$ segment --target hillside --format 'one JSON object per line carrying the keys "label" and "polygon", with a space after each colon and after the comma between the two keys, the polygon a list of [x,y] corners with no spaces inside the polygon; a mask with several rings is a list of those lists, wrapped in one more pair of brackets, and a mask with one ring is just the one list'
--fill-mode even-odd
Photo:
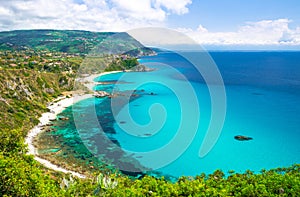
{"label": "hillside", "polygon": [[[87,54],[101,43],[101,50],[112,53],[116,53],[120,51],[131,53],[134,55],[152,53],[151,49],[145,47],[126,33],[97,32],[82,31],[76,30],[15,30],[17,31],[0,32],[0,50],[25,50],[29,49],[38,50],[45,50],[49,51],[70,53]],[[104,41],[107,42],[100,43]]]}

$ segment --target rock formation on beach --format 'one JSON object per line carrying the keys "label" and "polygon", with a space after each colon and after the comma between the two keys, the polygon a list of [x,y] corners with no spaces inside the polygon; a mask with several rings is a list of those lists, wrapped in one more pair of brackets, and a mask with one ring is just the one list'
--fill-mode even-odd
{"label": "rock formation on beach", "polygon": [[104,91],[94,91],[96,92],[92,95],[99,98],[110,96],[110,94]]}

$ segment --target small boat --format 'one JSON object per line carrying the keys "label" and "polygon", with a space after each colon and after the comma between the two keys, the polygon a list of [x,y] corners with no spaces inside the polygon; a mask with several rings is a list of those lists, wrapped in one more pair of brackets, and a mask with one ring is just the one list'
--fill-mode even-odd
{"label": "small boat", "polygon": [[235,139],[241,141],[246,141],[254,139],[251,137],[240,135],[236,135],[238,136],[234,136]]}

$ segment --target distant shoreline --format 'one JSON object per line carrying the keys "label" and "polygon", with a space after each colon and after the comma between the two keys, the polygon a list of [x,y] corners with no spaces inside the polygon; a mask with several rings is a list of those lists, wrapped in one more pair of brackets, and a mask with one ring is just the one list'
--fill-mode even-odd
{"label": "distant shoreline", "polygon": [[[40,133],[44,132],[44,127],[51,122],[52,119],[56,119],[58,114],[59,114],[66,108],[82,100],[94,97],[92,94],[76,94],[71,97],[62,96],[49,103],[47,108],[51,111],[49,112],[43,113],[39,120],[39,124],[34,127],[34,128],[30,130],[25,139],[25,144],[29,145],[28,146],[28,154],[33,155],[35,160],[39,162],[46,167],[55,171],[59,171],[67,174],[68,172],[74,176],[81,178],[86,178],[86,176],[77,172],[66,169],[54,164],[47,160],[39,157],[38,150],[34,145],[34,140]],[[110,72],[105,72],[97,74],[93,74],[83,78],[79,78],[78,81],[85,85],[89,90],[93,91],[93,88],[95,85],[94,79],[101,76],[114,73],[121,72],[123,71],[112,71]]]}

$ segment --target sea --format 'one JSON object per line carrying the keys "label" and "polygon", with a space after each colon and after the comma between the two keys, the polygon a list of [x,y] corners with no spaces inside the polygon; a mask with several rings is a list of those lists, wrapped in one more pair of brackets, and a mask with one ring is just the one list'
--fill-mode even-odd
{"label": "sea", "polygon": [[[93,88],[99,91],[105,91],[111,94],[111,98],[91,98],[80,102],[65,110],[61,115],[71,117],[69,121],[61,121],[61,125],[57,128],[67,143],[75,135],[79,136],[86,149],[100,160],[110,164],[125,173],[133,175],[144,173],[156,176],[165,176],[177,178],[181,176],[196,176],[202,173],[210,174],[217,170],[221,170],[227,175],[231,172],[242,173],[248,170],[259,173],[264,169],[268,170],[279,167],[287,167],[300,162],[300,52],[292,51],[213,51],[207,53],[210,63],[203,66],[199,60],[196,65],[188,57],[196,58],[201,56],[200,52],[175,52],[157,49],[157,55],[140,57],[138,62],[154,70],[147,72],[122,72],[104,75],[94,80],[99,84]],[[234,138],[238,135],[249,137],[248,140],[238,140]],[[206,66],[206,70],[200,67]]]}

